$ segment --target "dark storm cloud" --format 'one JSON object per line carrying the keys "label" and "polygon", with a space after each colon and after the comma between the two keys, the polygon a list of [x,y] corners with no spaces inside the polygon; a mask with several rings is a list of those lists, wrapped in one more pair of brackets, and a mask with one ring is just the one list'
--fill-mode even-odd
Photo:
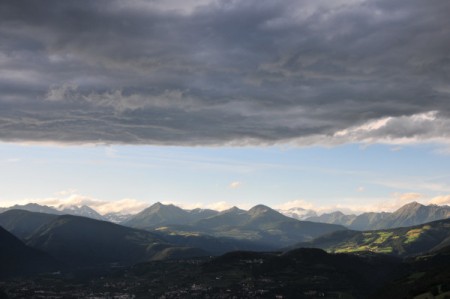
{"label": "dark storm cloud", "polygon": [[450,128],[450,38],[450,3],[446,1],[260,1],[149,1],[5,1],[0,1],[0,139],[4,141],[43,141],[89,143],[95,142],[116,143],[204,145],[213,144],[267,144],[293,141],[299,144],[357,142],[400,139],[425,140],[449,137]]}

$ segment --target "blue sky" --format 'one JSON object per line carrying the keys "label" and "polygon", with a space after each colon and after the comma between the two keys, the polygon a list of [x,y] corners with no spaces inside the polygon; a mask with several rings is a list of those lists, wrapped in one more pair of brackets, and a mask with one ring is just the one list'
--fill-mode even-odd
{"label": "blue sky", "polygon": [[108,201],[131,199],[149,205],[158,201],[174,203],[188,208],[199,207],[225,208],[234,205],[247,208],[260,203],[281,208],[298,206],[308,208],[330,210],[347,208],[356,211],[383,209],[383,205],[388,201],[394,205],[384,207],[388,210],[406,202],[398,201],[403,194],[417,194],[411,200],[428,201],[435,197],[450,194],[449,180],[450,156],[444,155],[440,146],[424,145],[393,146],[387,145],[359,145],[351,144],[333,147],[293,147],[283,146],[261,147],[179,147],[157,146],[72,146],[4,144],[0,145],[1,166],[0,179],[1,183],[0,196],[3,206],[17,202],[42,201],[59,198],[62,203],[70,197]]}
{"label": "blue sky", "polygon": [[245,208],[261,203],[280,208],[302,207],[325,211],[340,209],[346,211],[392,210],[410,201],[441,204],[450,204],[449,176],[450,114],[450,32],[450,1],[399,0],[284,0],[111,0],[107,1],[49,0],[43,5],[33,0],[0,2],[0,206],[33,201],[50,205],[89,204],[101,212],[124,210],[135,212],[157,201],[176,203],[184,207],[209,207],[221,209],[235,205]]}

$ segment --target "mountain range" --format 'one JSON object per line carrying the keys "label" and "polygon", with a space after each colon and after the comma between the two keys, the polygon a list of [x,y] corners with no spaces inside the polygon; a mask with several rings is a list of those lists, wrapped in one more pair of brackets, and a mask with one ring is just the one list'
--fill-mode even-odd
{"label": "mountain range", "polygon": [[[329,213],[319,214],[315,211],[298,207],[284,210],[276,210],[281,214],[298,220],[341,225],[353,230],[369,230],[402,227],[421,224],[436,220],[450,218],[450,206],[424,205],[416,202],[412,202],[405,205],[392,213],[386,212],[367,212],[359,215],[351,214],[345,214],[339,211]],[[66,214],[80,216],[122,224],[132,227],[136,227],[147,229],[169,225],[190,225],[196,222],[213,216],[217,216],[223,212],[207,209],[200,209],[186,210],[171,204],[167,205],[158,202],[140,212],[134,215],[117,212],[113,212],[102,215],[89,206],[60,206],[57,208],[32,203],[24,205],[17,205],[7,208],[0,208],[0,213],[13,209],[17,209],[59,215]]]}
{"label": "mountain range", "polygon": [[393,213],[383,212],[370,212],[357,215],[346,215],[339,211],[306,218],[305,220],[326,223],[343,225],[354,230],[369,230],[404,227],[421,224],[450,217],[450,206],[424,205],[416,202],[412,202],[403,206],[394,212]]}
{"label": "mountain range", "polygon": [[[42,225],[41,221],[56,218],[51,216],[69,214],[113,222],[118,222],[129,227],[153,231],[177,244],[191,245],[208,244],[205,248],[215,253],[222,253],[229,249],[276,249],[275,243],[278,247],[289,245],[298,241],[312,239],[320,234],[345,228],[339,225],[317,224],[309,222],[303,222],[287,217],[268,207],[262,205],[256,206],[248,211],[242,210],[235,207],[222,212],[206,209],[185,210],[171,204],[167,205],[158,202],[134,216],[115,214],[107,214],[102,216],[87,206],[75,207],[68,207],[58,210],[51,207],[36,204],[16,205],[7,209],[1,215],[0,224],[17,234],[21,238],[26,239],[33,233],[33,229]],[[44,213],[47,215],[29,215],[23,211]],[[22,212],[16,212],[13,217],[8,216],[10,210],[22,210]],[[22,217],[26,217],[29,221],[20,221]],[[241,240],[238,245],[236,240]],[[211,237],[215,237],[214,242]]]}
{"label": "mountain range", "polygon": [[[198,255],[216,255],[235,250],[273,250],[302,241],[311,240],[315,237],[339,230],[346,230],[343,226],[302,221],[287,217],[266,206],[258,205],[247,211],[234,208],[220,212],[199,209],[187,211],[175,206],[157,203],[122,225],[80,216],[52,214],[13,209],[0,213],[0,226],[12,233],[27,245],[47,253],[66,265],[74,266],[115,263],[132,264],[141,261]],[[29,208],[40,208],[30,204]]]}
{"label": "mountain range", "polygon": [[0,213],[2,213],[11,210],[23,210],[33,212],[44,213],[58,215],[72,215],[86,217],[99,220],[103,220],[115,223],[119,223],[124,221],[128,219],[131,215],[130,214],[116,213],[111,212],[104,215],[100,214],[92,208],[86,205],[76,206],[78,205],[70,205],[66,206],[62,205],[57,208],[51,207],[45,205],[41,205],[34,203],[30,203],[23,205],[15,205],[10,207],[4,208],[0,208]]}
{"label": "mountain range", "polygon": [[208,254],[201,249],[175,245],[168,242],[159,235],[151,232],[131,228],[112,223],[79,216],[67,215],[56,215],[18,210],[10,210],[0,214],[0,225],[25,243],[29,247],[47,253],[63,264],[70,267],[75,266],[80,267],[106,265],[113,263],[128,265],[143,261],[179,257],[206,255]]}
{"label": "mountain range", "polygon": [[[247,211],[236,207],[220,212],[205,210],[186,211],[175,206],[156,203],[130,222],[135,228],[80,216],[51,214],[21,210],[8,210],[0,214],[0,279],[70,269],[88,272],[98,268],[134,266],[113,276],[119,275],[121,283],[137,275],[130,283],[129,287],[140,293],[162,284],[177,286],[171,289],[184,293],[204,289],[197,287],[199,274],[202,282],[214,287],[205,289],[205,294],[226,294],[228,289],[245,297],[261,290],[268,290],[267,296],[304,294],[306,298],[320,297],[323,291],[329,298],[350,296],[365,298],[371,294],[376,298],[413,298],[412,294],[424,294],[428,292],[445,293],[446,284],[442,284],[450,275],[450,218],[413,226],[365,231],[351,230],[339,225],[297,220],[286,216],[264,205],[258,205]],[[404,223],[415,223],[419,217],[433,217],[427,213],[433,207],[416,204],[409,204],[398,211],[397,216],[383,219],[399,219]],[[231,252],[212,260],[209,255],[218,255]],[[101,286],[107,285],[103,278],[98,280]],[[145,288],[137,285],[136,280],[141,284],[150,284]],[[175,220],[171,215],[179,215]],[[177,219],[178,224],[170,224]]]}
{"label": "mountain range", "polygon": [[318,223],[297,220],[286,216],[264,205],[258,205],[247,211],[234,207],[221,212],[206,210],[197,210],[187,211],[173,205],[165,205],[157,203],[122,224],[141,229],[145,229],[171,235],[207,235],[222,238],[230,238],[255,242],[263,248],[269,248],[274,249],[293,244],[301,240],[310,240],[320,235],[334,231],[347,229],[341,225]]}
{"label": "mountain range", "polygon": [[[266,207],[260,206],[253,209],[248,212],[234,208],[221,213],[212,213],[214,215],[195,222],[196,226],[187,225],[174,230],[168,226],[144,230],[79,216],[41,213],[22,210],[9,210],[0,214],[0,226],[12,233],[27,245],[45,252],[67,265],[72,266],[103,264],[113,263],[130,264],[141,261],[179,257],[216,255],[235,250],[272,250],[304,240],[308,240],[315,236],[345,228],[336,225],[301,222],[282,215]],[[163,210],[179,209],[178,207],[158,204],[150,210]],[[212,212],[208,211],[195,210],[193,218],[199,215],[207,216]],[[235,222],[229,223],[227,218],[234,215],[239,223]],[[278,228],[275,232],[271,231],[270,227]],[[234,227],[237,223],[241,227]],[[203,232],[199,229],[203,225]]]}
{"label": "mountain range", "polygon": [[154,228],[159,226],[170,225],[180,225],[189,224],[202,219],[217,215],[219,212],[213,210],[203,209],[185,210],[171,204],[167,205],[158,202],[138,213],[122,223],[123,224],[132,227],[136,227],[144,229]]}

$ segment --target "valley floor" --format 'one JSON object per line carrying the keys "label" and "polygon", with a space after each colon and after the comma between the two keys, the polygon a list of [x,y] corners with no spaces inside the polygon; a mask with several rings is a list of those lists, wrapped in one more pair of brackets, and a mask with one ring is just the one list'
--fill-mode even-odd
{"label": "valley floor", "polygon": [[14,279],[0,282],[0,298],[114,298],[118,299],[141,298],[321,298],[444,298],[450,288],[450,257],[443,254],[428,260],[412,261],[403,261],[391,257],[376,255],[328,254],[320,249],[298,249],[287,253],[232,252],[217,258],[196,258],[177,260],[158,261],[139,264],[132,267],[104,269],[85,269],[69,273],[49,273],[27,278]]}

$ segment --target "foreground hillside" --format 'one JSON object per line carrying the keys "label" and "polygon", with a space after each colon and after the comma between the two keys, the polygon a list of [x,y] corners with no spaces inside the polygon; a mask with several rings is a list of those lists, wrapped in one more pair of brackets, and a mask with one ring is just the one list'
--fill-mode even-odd
{"label": "foreground hillside", "polygon": [[5,212],[0,214],[0,225],[20,239],[25,240],[32,236],[32,235],[44,225],[58,218],[58,215],[38,212],[33,212],[25,210],[9,210]]}
{"label": "foreground hillside", "polygon": [[[92,219],[67,215],[63,216],[19,210],[10,210],[0,214],[0,225],[19,238],[30,245],[45,251],[52,252],[57,256],[64,249],[63,259],[70,259],[66,255],[70,253],[77,256],[83,255],[91,246],[94,253],[106,250],[109,245],[115,253],[121,246],[130,247],[136,247],[135,237],[128,237],[137,233],[141,236],[148,236],[148,240],[142,240],[137,243],[154,244],[155,238],[158,245],[152,249],[163,250],[150,258],[171,258],[177,256],[206,255],[217,255],[236,250],[271,250],[277,247],[263,244],[249,240],[239,240],[234,238],[216,237],[195,233],[182,233],[178,234],[161,230],[150,232]],[[119,258],[115,262],[123,261],[124,258],[129,258],[125,249],[123,258]],[[110,255],[107,251],[106,254],[100,254],[100,260]],[[128,236],[124,242],[121,238],[122,234]],[[174,248],[169,250],[164,247],[169,245]],[[87,253],[86,260],[92,257]],[[70,241],[74,244],[69,246]],[[193,248],[201,249],[195,251]],[[99,234],[98,239],[95,234]]]}
{"label": "foreground hillside", "polygon": [[165,240],[159,235],[146,231],[134,229],[116,224],[84,217],[65,215],[61,216],[17,210],[10,210],[0,215],[0,225],[4,225],[9,231],[24,240],[29,247],[37,249],[50,255],[66,266],[75,267],[92,267],[111,264],[128,265],[144,261],[171,258],[178,258],[207,255],[205,251],[192,247],[174,245]]}
{"label": "foreground hillside", "polygon": [[[200,250],[186,245],[175,245],[166,239],[169,235],[159,234],[86,218],[66,215],[53,217],[10,211],[11,215],[28,215],[35,219],[48,219],[26,239],[28,246],[4,230],[0,230],[0,259],[2,266],[0,273],[0,296],[3,291],[12,298],[33,298],[35,293],[42,297],[83,298],[88,297],[139,298],[278,298],[432,298],[427,293],[444,298],[445,294],[450,295],[450,220],[442,220],[415,227],[364,232],[344,231],[332,232],[302,246],[321,246],[330,252],[314,248],[304,248],[275,252],[234,251],[215,258]],[[234,246],[233,239],[184,235],[186,243],[210,244],[208,246]],[[276,220],[279,216],[261,206],[251,214],[258,215],[269,213],[265,217]],[[260,226],[259,217],[246,214],[245,223]],[[55,268],[55,262],[49,255],[71,267]],[[1,273],[8,277],[20,275],[17,279],[2,281]],[[236,222],[240,219],[242,211],[234,209],[237,215]],[[50,273],[56,269],[63,269],[62,273]],[[22,276],[39,273],[38,277]],[[180,235],[173,235],[175,241]],[[19,221],[14,223],[23,227]],[[38,251],[30,246],[43,250]]]}
{"label": "foreground hillside", "polygon": [[205,255],[205,253],[198,250],[186,248],[177,248],[161,239],[157,236],[149,232],[132,229],[107,222],[87,218],[68,215],[63,215],[43,226],[38,230],[28,239],[27,244],[32,247],[42,250],[63,261],[72,265],[92,265],[113,263],[132,264],[141,261],[162,258],[166,258],[165,254],[176,256],[181,251],[180,257],[184,255],[189,256]]}
{"label": "foreground hillside", "polygon": [[450,219],[446,219],[410,227],[391,229],[360,232],[358,231],[346,231],[336,232],[319,237],[312,241],[298,244],[295,247],[308,247],[321,248],[331,252],[347,252],[364,252],[366,251],[404,256],[409,256],[421,254],[429,251],[433,252],[450,245]]}
{"label": "foreground hillside", "polygon": [[9,232],[0,227],[0,278],[2,278],[20,275],[28,275],[51,271],[55,271],[59,269],[58,263],[48,255],[42,252],[27,246]]}
{"label": "foreground hillside", "polygon": [[[381,256],[368,258],[342,254],[329,254],[319,249],[299,249],[285,253],[233,252],[214,259],[203,258],[142,263],[129,268],[96,278],[85,284],[81,285],[62,277],[48,277],[38,283],[26,282],[26,285],[45,294],[56,291],[54,286],[65,285],[64,289],[58,290],[60,294],[76,294],[80,297],[93,296],[101,297],[106,294],[139,298],[276,298],[280,296],[287,298],[367,298],[383,286],[391,279],[401,276],[399,270],[400,260]],[[24,282],[11,282],[6,290],[8,294],[19,297],[23,292],[18,286],[24,287]]]}
{"label": "foreground hillside", "polygon": [[37,292],[42,295],[83,298],[87,297],[112,298],[290,298],[350,298],[377,298],[381,299],[418,298],[444,298],[449,295],[450,261],[450,251],[440,252],[405,260],[390,256],[374,254],[330,254],[318,249],[303,248],[285,252],[232,252],[216,258],[196,258],[147,262],[96,276],[86,282],[82,282],[80,274],[70,277],[49,275],[34,279],[13,280],[3,284],[5,292],[14,298]]}

